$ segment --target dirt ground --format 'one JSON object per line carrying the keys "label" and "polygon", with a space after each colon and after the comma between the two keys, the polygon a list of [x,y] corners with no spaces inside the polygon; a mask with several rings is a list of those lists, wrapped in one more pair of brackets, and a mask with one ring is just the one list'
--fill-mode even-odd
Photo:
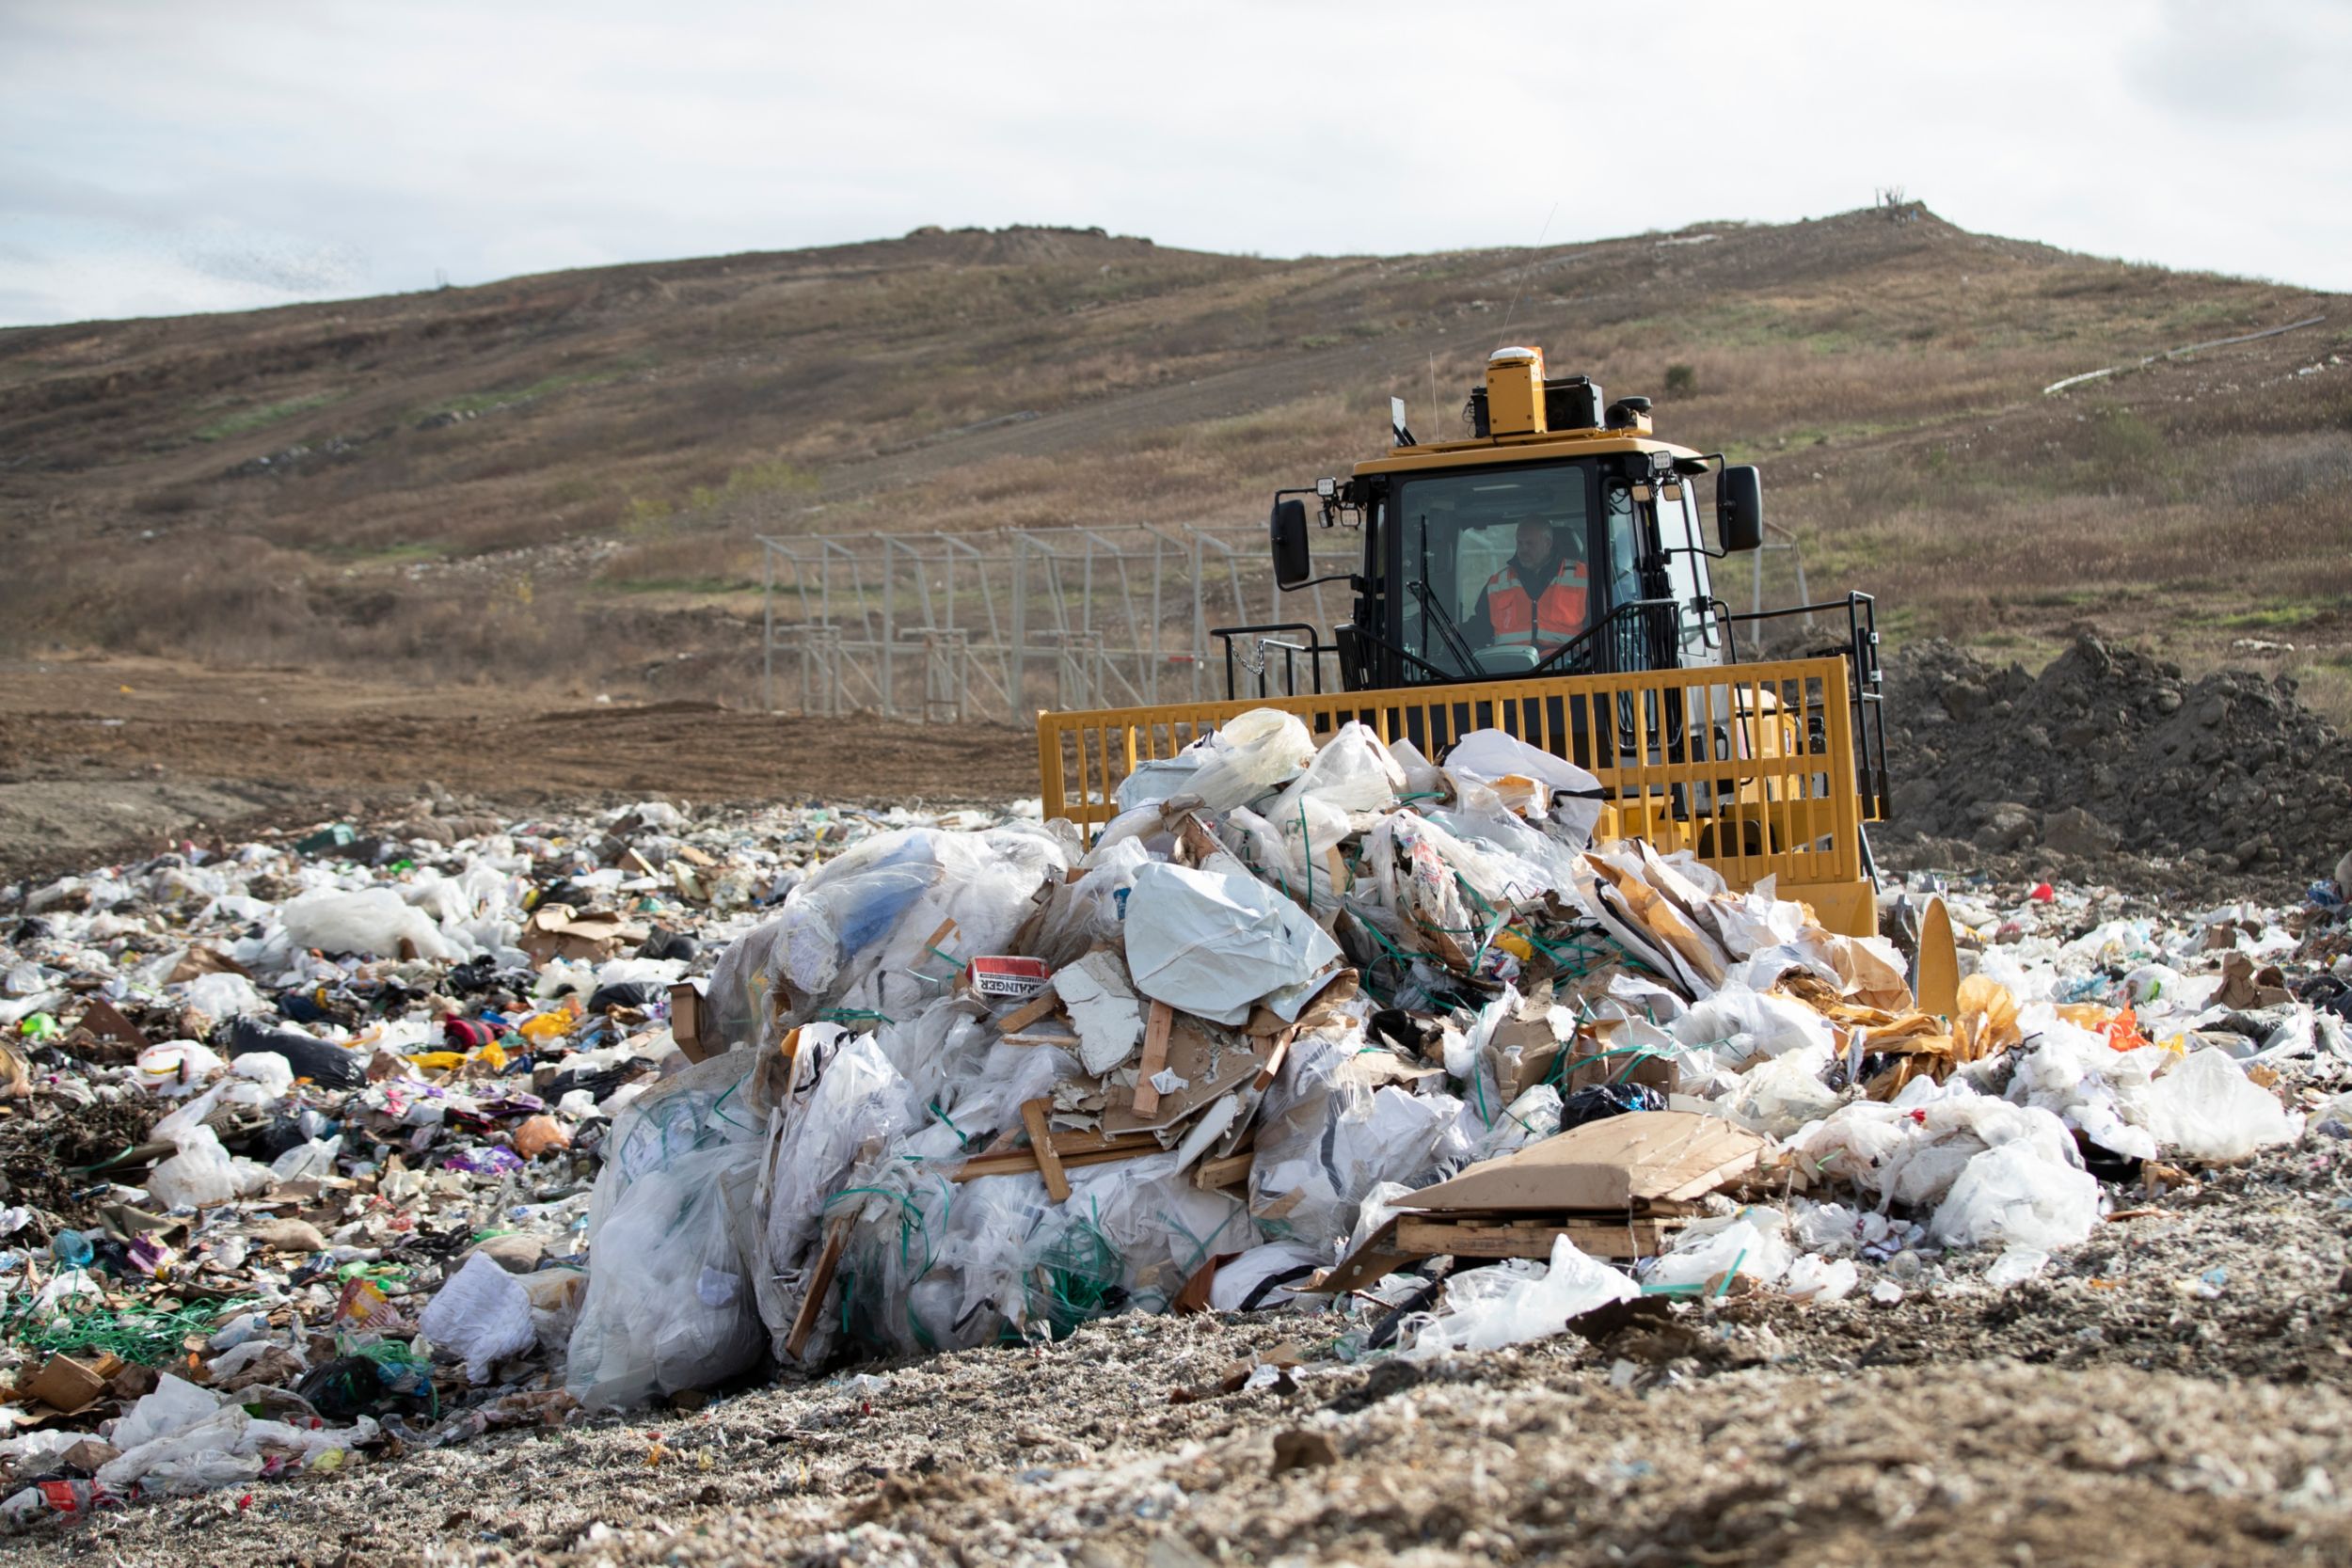
{"label": "dirt ground", "polygon": [[698,703],[597,705],[593,692],[520,692],[485,685],[418,692],[282,670],[218,671],[161,659],[109,658],[0,666],[0,880],[61,872],[109,855],[150,855],[169,839],[294,830],[324,818],[395,811],[423,792],[448,792],[489,805],[525,811],[555,801],[634,800],[655,795],[702,803],[820,798],[833,802],[921,806],[1017,798],[1037,793],[1034,735],[1007,725],[927,726],[871,719],[778,718]]}
{"label": "dirt ground", "polygon": [[[1062,1344],[986,1350],[741,1392],[702,1407],[593,1420],[381,1459],[353,1472],[144,1507],[19,1539],[24,1562],[398,1565],[409,1563],[1063,1563],[1189,1568],[1200,1562],[1568,1561],[1658,1563],[2305,1562],[2352,1560],[2352,1502],[2333,1478],[2352,1474],[2352,1147],[2318,1132],[2301,1147],[2131,1207],[2039,1279],[2002,1292],[1972,1279],[1981,1258],[1865,1268],[1865,1282],[1908,1280],[1902,1301],[1804,1307],[1761,1297],[1677,1308],[1670,1320],[1433,1363],[1330,1359],[1333,1343],[1363,1321],[1295,1314],[1098,1321]],[[1269,1387],[1219,1396],[1220,1373],[1286,1349],[1306,1362]]]}

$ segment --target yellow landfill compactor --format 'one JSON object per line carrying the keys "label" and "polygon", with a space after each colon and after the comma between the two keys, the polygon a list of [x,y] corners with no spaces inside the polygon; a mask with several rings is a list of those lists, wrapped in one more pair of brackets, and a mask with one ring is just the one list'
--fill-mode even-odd
{"label": "yellow landfill compactor", "polygon": [[[1687,847],[1740,890],[1772,879],[1778,896],[1807,902],[1830,930],[1875,935],[1879,903],[1864,825],[1887,814],[1877,632],[1869,595],[1736,615],[1712,586],[1709,564],[1764,543],[1759,472],[1655,437],[1647,398],[1610,401],[1587,376],[1547,377],[1540,348],[1497,349],[1469,400],[1467,439],[1416,442],[1392,399],[1391,449],[1340,479],[1277,493],[1269,520],[1275,578],[1285,591],[1343,579],[1353,596],[1350,617],[1329,635],[1305,622],[1223,628],[1227,700],[1040,715],[1039,742],[1044,808],[1092,833],[1116,814],[1116,786],[1143,761],[1168,756],[1252,707],[1284,708],[1322,734],[1359,720],[1388,740],[1407,739],[1433,762],[1469,732],[1497,727],[1588,769],[1605,796],[1597,837],[1643,837],[1664,853]],[[1947,1013],[1953,955],[1942,909],[1931,903],[1920,921],[1920,1004]],[[1310,500],[1321,528],[1354,530],[1362,545],[1356,571],[1317,578],[1310,560]],[[1818,628],[1827,617],[1844,635],[1827,657],[1757,659],[1754,654],[1774,626]],[[1711,485],[1717,545],[1709,548],[1700,524],[1700,485]]]}

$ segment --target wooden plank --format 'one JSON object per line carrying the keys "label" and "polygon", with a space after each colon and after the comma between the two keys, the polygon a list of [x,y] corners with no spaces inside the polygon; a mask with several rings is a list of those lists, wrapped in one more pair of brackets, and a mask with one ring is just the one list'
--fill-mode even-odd
{"label": "wooden plank", "polygon": [[[1115,1162],[1165,1151],[1158,1140],[1148,1137],[1126,1140],[1097,1140],[1093,1134],[1059,1133],[1052,1138],[1052,1150],[1063,1167],[1076,1167]],[[1032,1147],[1024,1146],[1001,1149],[993,1148],[968,1158],[950,1176],[951,1180],[961,1182],[989,1176],[1027,1173],[1039,1167]]]}
{"label": "wooden plank", "polygon": [[1055,1148],[1047,1122],[1050,1101],[1042,1098],[1023,1102],[1022,1117],[1031,1140],[1031,1152],[1052,1200],[1057,1203],[1067,1200],[1071,1193],[1060,1157]]}
{"label": "wooden plank", "polygon": [[1394,1215],[1312,1288],[1316,1293],[1343,1294],[1364,1288],[1426,1255],[1403,1252],[1395,1245],[1399,1221]]}
{"label": "wooden plank", "polygon": [[1410,1257],[1549,1258],[1555,1238],[1564,1235],[1588,1256],[1619,1260],[1654,1256],[1664,1250],[1680,1226],[1673,1221],[1639,1220],[1625,1222],[1581,1221],[1534,1227],[1497,1226],[1480,1227],[1400,1215],[1394,1243],[1397,1250]]}
{"label": "wooden plank", "polygon": [[1073,1034],[1028,1030],[1002,1033],[999,1037],[1003,1043],[1025,1047],[1051,1047],[1074,1050],[1081,1042],[1079,1037]]}
{"label": "wooden plank", "polygon": [[835,1220],[828,1227],[823,1244],[811,1275],[809,1284],[796,1315],[787,1341],[786,1350],[794,1360],[800,1359],[822,1315],[825,1298],[830,1291],[851,1229],[851,1220],[846,1216]]}
{"label": "wooden plank", "polygon": [[[993,1175],[1035,1173],[1039,1167],[1032,1148],[1025,1146],[1010,1156],[993,1156],[968,1162],[950,1176],[950,1180],[958,1182]],[[1115,1163],[1164,1151],[1155,1141],[1151,1144],[1089,1150],[1075,1154],[1056,1154],[1064,1169]]]}
{"label": "wooden plank", "polygon": [[1294,1034],[1286,1034],[1276,1040],[1263,1065],[1253,1083],[1253,1087],[1261,1093],[1272,1085],[1285,1060],[1294,1037]]}
{"label": "wooden plank", "polygon": [[1059,998],[1052,991],[1050,980],[1046,990],[997,1022],[1000,1036],[1025,1030],[1044,1019],[1059,1007]]}
{"label": "wooden plank", "polygon": [[1248,1180],[1254,1162],[1254,1150],[1225,1157],[1204,1160],[1195,1168],[1194,1186],[1204,1191],[1215,1191],[1239,1184]]}
{"label": "wooden plank", "polygon": [[1156,1114],[1161,1095],[1151,1080],[1167,1068],[1173,1010],[1166,1002],[1153,1000],[1151,1005],[1142,1048],[1142,1054],[1134,1101],[1135,1114],[1146,1117]]}

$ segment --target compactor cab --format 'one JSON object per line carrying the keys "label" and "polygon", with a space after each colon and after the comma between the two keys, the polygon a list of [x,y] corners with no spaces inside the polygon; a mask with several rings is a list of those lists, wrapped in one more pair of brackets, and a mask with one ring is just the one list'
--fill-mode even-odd
{"label": "compactor cab", "polygon": [[[1601,832],[1692,851],[1739,887],[1773,878],[1780,896],[1807,899],[1831,928],[1864,935],[1877,930],[1875,888],[1863,828],[1886,809],[1877,638],[1869,596],[1738,615],[1714,590],[1711,563],[1761,546],[1765,529],[1758,470],[1656,437],[1647,398],[1609,399],[1587,376],[1547,377],[1540,349],[1510,346],[1494,352],[1465,412],[1470,434],[1457,441],[1418,442],[1393,399],[1390,450],[1338,477],[1276,494],[1269,523],[1274,578],[1285,591],[1344,580],[1351,614],[1329,633],[1307,622],[1224,628],[1226,701],[1040,716],[1040,748],[1046,808],[1091,832],[1114,814],[1113,791],[1127,773],[1253,706],[1286,707],[1324,732],[1355,719],[1439,762],[1455,738],[1498,726],[1592,771],[1607,797]],[[1828,616],[1843,632],[1836,652],[1795,659],[1756,657],[1774,626],[1817,627]],[[1316,578],[1311,542],[1316,529],[1352,531],[1361,546],[1354,571]]]}

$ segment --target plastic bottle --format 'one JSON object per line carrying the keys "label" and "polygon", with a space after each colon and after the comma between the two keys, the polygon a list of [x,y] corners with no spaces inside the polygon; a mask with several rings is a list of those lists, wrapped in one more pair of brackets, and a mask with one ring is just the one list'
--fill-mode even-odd
{"label": "plastic bottle", "polygon": [[51,1244],[52,1255],[61,1266],[71,1269],[81,1269],[89,1265],[95,1255],[91,1243],[79,1231],[64,1230],[56,1235]]}

